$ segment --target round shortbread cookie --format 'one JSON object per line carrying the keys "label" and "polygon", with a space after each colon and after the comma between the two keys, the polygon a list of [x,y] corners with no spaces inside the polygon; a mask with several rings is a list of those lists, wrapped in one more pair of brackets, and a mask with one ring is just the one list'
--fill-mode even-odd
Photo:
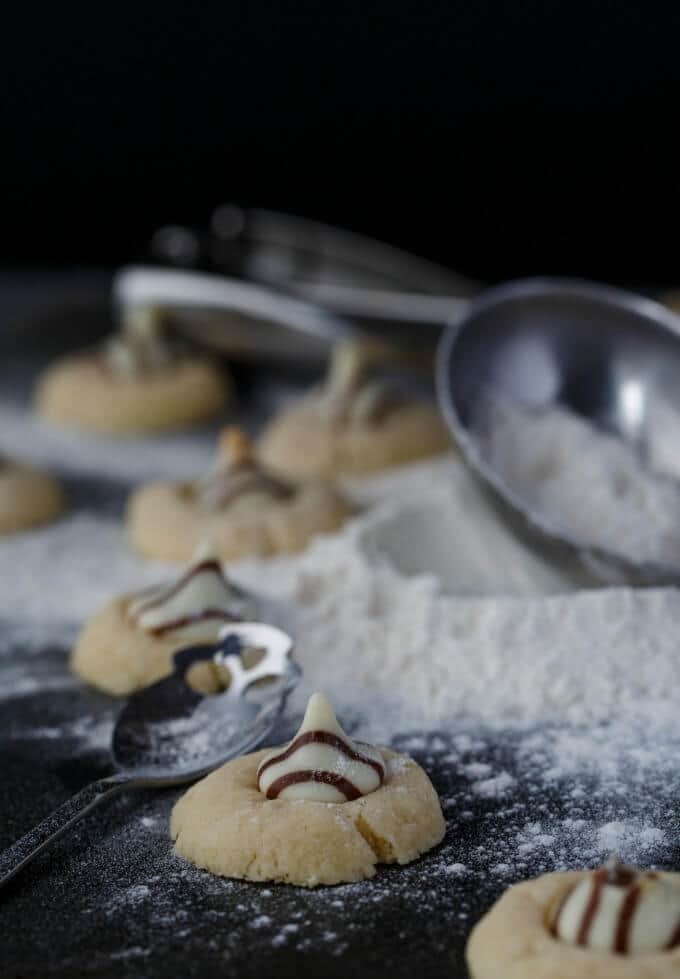
{"label": "round shortbread cookie", "polygon": [[265,494],[253,493],[224,510],[210,510],[199,505],[194,485],[187,483],[154,482],[143,486],[132,495],[128,506],[127,521],[131,543],[136,550],[148,557],[177,562],[188,560],[203,540],[211,540],[219,557],[228,561],[252,555],[264,556],[303,550],[314,535],[335,531],[351,513],[351,508],[331,487],[321,483],[311,483],[298,488],[290,499],[272,499]]}
{"label": "round shortbread cookie", "polygon": [[[569,979],[671,979],[680,975],[680,946],[667,951],[629,955],[615,954],[567,944],[552,935],[549,925],[550,916],[573,887],[587,876],[588,871],[547,874],[511,887],[479,922],[471,933],[466,952],[471,979]],[[680,885],[680,874],[664,874],[660,876]]]}
{"label": "round shortbread cookie", "polygon": [[[173,672],[173,653],[192,644],[180,636],[156,637],[138,628],[128,619],[127,608],[133,596],[122,596],[110,602],[87,622],[80,633],[70,659],[70,669],[88,684],[109,694],[124,696],[158,681]],[[189,672],[189,684],[203,693],[213,693],[224,687],[228,681],[228,675],[213,663],[197,663]]]}
{"label": "round shortbread cookie", "polygon": [[61,488],[54,478],[47,474],[22,463],[0,460],[0,534],[7,534],[54,521],[65,509],[65,501]]}
{"label": "round shortbread cookie", "polygon": [[70,426],[86,431],[115,436],[158,432],[188,426],[202,422],[218,414],[231,394],[231,385],[219,368],[208,359],[196,357],[186,358],[148,372],[122,377],[104,369],[95,356],[81,354],[62,358],[48,368],[40,379],[35,397],[36,411],[48,421]]}
{"label": "round shortbread cookie", "polygon": [[318,410],[318,396],[310,395],[283,412],[266,427],[258,443],[258,459],[274,472],[295,478],[330,477],[375,471],[436,454],[451,448],[451,440],[444,422],[433,405],[417,402],[408,402],[392,409],[386,417],[377,421],[357,421],[331,420]]}
{"label": "round shortbread cookie", "polygon": [[352,801],[342,803],[314,802],[307,800],[266,799],[257,786],[258,764],[269,752],[261,751],[232,760],[190,788],[173,807],[170,829],[178,855],[217,875],[259,881],[274,881],[309,887],[357,881],[374,876],[379,863],[409,863],[439,843],[444,836],[445,826],[437,794],[425,772],[411,759],[380,748],[387,767],[385,782],[379,789]]}

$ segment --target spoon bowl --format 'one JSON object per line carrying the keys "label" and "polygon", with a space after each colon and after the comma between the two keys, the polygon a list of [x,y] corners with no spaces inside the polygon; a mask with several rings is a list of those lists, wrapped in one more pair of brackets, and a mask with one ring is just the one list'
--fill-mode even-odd
{"label": "spoon bowl", "polygon": [[[174,669],[171,675],[133,695],[119,715],[112,738],[112,755],[117,769],[122,773],[159,784],[175,784],[200,777],[229,759],[247,752],[266,737],[283,710],[288,695],[300,680],[301,669],[289,656],[293,641],[279,629],[257,623],[238,623],[224,628],[218,645],[199,645],[179,651],[174,657]],[[185,678],[192,665],[206,661],[225,666],[230,672],[230,685],[221,693],[205,696],[189,685]],[[247,648],[265,650],[264,655],[254,667],[244,668],[241,664],[241,651]],[[261,697],[249,697],[251,690],[265,679],[271,681],[261,688]]]}

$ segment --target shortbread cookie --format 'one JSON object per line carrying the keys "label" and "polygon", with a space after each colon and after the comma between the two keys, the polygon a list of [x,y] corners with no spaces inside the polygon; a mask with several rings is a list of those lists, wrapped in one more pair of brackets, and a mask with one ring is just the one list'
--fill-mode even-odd
{"label": "shortbread cookie", "polygon": [[[215,642],[221,630],[226,624],[248,617],[248,602],[242,593],[229,582],[215,556],[207,549],[201,549],[186,571],[171,583],[114,599],[86,624],[77,640],[70,662],[71,669],[90,685],[114,695],[127,695],[160,679],[172,672],[174,652],[193,644]],[[212,692],[228,683],[228,678],[211,663],[199,663],[192,668],[190,680],[192,686],[204,692]]]}
{"label": "shortbread cookie", "polygon": [[254,461],[248,441],[240,431],[229,428],[222,438],[216,464],[205,479],[192,483],[155,482],[143,486],[133,494],[128,507],[128,528],[133,546],[144,555],[171,561],[186,561],[202,539],[213,540],[218,555],[225,561],[252,555],[265,555],[302,550],[316,534],[335,531],[351,513],[351,507],[334,489],[319,480],[296,485],[273,477]]}
{"label": "shortbread cookie", "polygon": [[356,881],[374,876],[377,863],[408,863],[438,844],[443,838],[445,826],[438,797],[426,774],[414,761],[402,755],[352,742],[340,727],[326,699],[316,694],[310,702],[300,731],[288,746],[273,751],[261,751],[231,761],[191,788],[174,807],[170,821],[177,854],[217,875],[259,881],[275,881],[309,887]]}
{"label": "shortbread cookie", "polygon": [[230,389],[225,376],[210,359],[181,350],[164,336],[158,320],[150,315],[140,316],[99,350],[64,357],[48,368],[40,380],[36,395],[36,410],[49,421],[107,435],[120,435],[149,433],[189,426],[213,417],[222,409]]}
{"label": "shortbread cookie", "polygon": [[669,979],[680,975],[680,874],[643,872],[613,861],[595,872],[553,873],[511,887],[472,931],[466,953],[471,979],[600,979]]}
{"label": "shortbread cookie", "polygon": [[304,397],[272,421],[262,434],[258,446],[258,457],[273,471],[296,478],[322,477],[369,472],[442,452],[452,445],[444,422],[433,405],[402,397],[385,383],[367,380],[365,376],[366,367],[361,348],[355,345],[340,345],[335,352],[325,385]]}
{"label": "shortbread cookie", "polygon": [[22,463],[0,456],[0,534],[7,534],[50,522],[57,518],[64,510],[65,502],[62,490],[54,478],[42,471]]}

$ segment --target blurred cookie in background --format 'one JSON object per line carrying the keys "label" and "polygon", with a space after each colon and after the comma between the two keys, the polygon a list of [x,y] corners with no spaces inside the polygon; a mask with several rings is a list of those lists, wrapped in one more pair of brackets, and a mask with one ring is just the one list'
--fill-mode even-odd
{"label": "blurred cookie in background", "polygon": [[35,397],[36,410],[45,420],[89,432],[114,436],[150,433],[182,428],[203,422],[217,415],[232,397],[232,383],[214,360],[201,353],[194,352],[168,335],[159,309],[136,309],[120,332],[114,335],[100,347],[65,356],[48,367],[39,380]]}
{"label": "blurred cookie in background", "polygon": [[19,461],[0,456],[0,534],[7,534],[51,522],[61,515],[65,508],[65,498],[59,483],[49,474]]}
{"label": "blurred cookie in background", "polygon": [[351,515],[352,509],[349,503],[329,485],[319,480],[293,482],[274,476],[255,459],[249,440],[239,428],[227,428],[222,434],[213,468],[202,478],[191,482],[156,481],[143,485],[132,496],[128,506],[127,520],[131,543],[137,551],[148,557],[171,561],[187,561],[204,538],[213,541],[218,556],[225,561],[256,555],[262,556],[303,550],[315,535],[334,531]]}
{"label": "blurred cookie in background", "polygon": [[434,405],[403,393],[389,381],[372,377],[373,351],[359,340],[339,343],[335,349],[325,381],[276,417],[264,430],[258,444],[258,456],[271,470],[292,478],[329,477],[374,471],[436,454],[452,447],[445,423]]}

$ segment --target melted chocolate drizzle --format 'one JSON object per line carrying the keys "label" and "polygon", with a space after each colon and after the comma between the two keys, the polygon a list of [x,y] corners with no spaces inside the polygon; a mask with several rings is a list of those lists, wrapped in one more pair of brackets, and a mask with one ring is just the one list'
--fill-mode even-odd
{"label": "melted chocolate drizzle", "polygon": [[599,906],[602,890],[606,880],[606,871],[598,871],[593,877],[593,884],[591,893],[583,915],[576,940],[578,945],[586,945],[591,927],[595,916]]}
{"label": "melted chocolate drizzle", "polygon": [[237,617],[221,609],[207,608],[199,612],[176,619],[157,627],[148,629],[148,632],[155,637],[162,637],[168,633],[177,630],[206,621],[215,620],[226,622],[233,622],[238,621]]}
{"label": "melted chocolate drizzle", "polygon": [[139,606],[135,613],[135,617],[139,617],[147,611],[160,606],[173,598],[197,575],[207,572],[214,573],[221,579],[223,578],[222,571],[220,564],[216,559],[207,559],[188,569],[178,580],[175,584],[164,590]]}
{"label": "melted chocolate drizzle", "polygon": [[620,908],[619,912],[614,941],[613,950],[620,954],[626,954],[628,951],[628,946],[633,918],[640,896],[640,889],[638,885],[633,885],[627,892]]}
{"label": "melted chocolate drizzle", "polygon": [[338,789],[345,797],[345,801],[353,801],[361,796],[359,789],[348,779],[338,774],[330,772],[310,769],[291,773],[282,776],[275,780],[269,787],[266,794],[266,799],[275,799],[288,786],[301,783],[312,782],[328,784]]}

